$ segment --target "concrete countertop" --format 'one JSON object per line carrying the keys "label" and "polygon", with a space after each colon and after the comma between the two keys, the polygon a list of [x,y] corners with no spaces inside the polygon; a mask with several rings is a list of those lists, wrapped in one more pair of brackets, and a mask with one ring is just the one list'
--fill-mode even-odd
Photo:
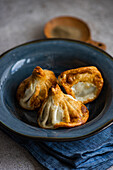
{"label": "concrete countertop", "polygon": [[[44,38],[43,31],[44,26],[46,22],[53,18],[57,16],[68,15],[77,17],[87,22],[91,30],[92,39],[98,41],[105,43],[107,47],[107,51],[112,57],[113,55],[113,8],[113,1],[109,0],[105,1],[106,0],[84,0],[86,1],[80,0],[49,0],[47,1],[43,0],[18,0],[20,1],[12,0],[0,0],[0,54],[13,47],[22,43],[33,40],[37,39]],[[16,143],[11,139],[4,133],[0,130],[0,170],[40,170],[44,169],[28,152],[28,151],[23,148]]]}

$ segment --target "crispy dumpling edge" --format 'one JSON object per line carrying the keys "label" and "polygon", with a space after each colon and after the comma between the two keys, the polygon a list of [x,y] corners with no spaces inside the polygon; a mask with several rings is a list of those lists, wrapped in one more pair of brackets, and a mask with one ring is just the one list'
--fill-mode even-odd
{"label": "crispy dumpling edge", "polygon": [[[96,99],[99,95],[102,89],[104,82],[103,78],[100,71],[96,68],[98,67],[92,66],[88,66],[86,67],[82,67],[74,69],[67,70],[61,73],[58,77],[58,82],[61,87],[62,85],[65,90],[67,94],[69,94],[75,98],[76,98],[74,94],[72,92],[71,86],[72,87],[69,82],[67,82],[67,75],[71,74],[86,73],[87,71],[92,74],[95,73],[97,73],[96,78],[94,82],[94,85],[95,83],[98,90],[96,95],[95,98],[91,99],[87,99],[89,100],[82,102],[85,104],[91,102]],[[72,79],[70,75],[70,81],[68,78],[68,81],[72,82],[74,81]],[[97,82],[99,81],[100,83]],[[68,86],[70,87],[67,87]]]}

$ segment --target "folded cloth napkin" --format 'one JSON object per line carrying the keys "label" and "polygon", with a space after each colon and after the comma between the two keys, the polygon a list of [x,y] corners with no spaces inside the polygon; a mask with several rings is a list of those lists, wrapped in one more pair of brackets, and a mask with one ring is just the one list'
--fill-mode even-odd
{"label": "folded cloth napkin", "polygon": [[99,170],[104,170],[108,168],[113,165],[113,125],[111,125],[111,126],[99,133],[95,135],[82,140],[75,141],[69,142],[43,142],[45,141],[40,142],[31,140],[24,140],[19,137],[16,136],[8,133],[14,140],[23,146],[28,149],[28,150],[35,158],[35,159],[48,169],[53,170],[53,169],[57,170],[72,170],[76,169],[79,170],[83,170],[88,169],[88,170],[92,169]]}

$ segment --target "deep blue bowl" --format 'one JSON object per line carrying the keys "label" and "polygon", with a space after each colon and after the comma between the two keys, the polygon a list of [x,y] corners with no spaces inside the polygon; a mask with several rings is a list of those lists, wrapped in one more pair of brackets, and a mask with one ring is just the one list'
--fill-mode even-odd
{"label": "deep blue bowl", "polygon": [[[94,134],[107,127],[113,122],[113,61],[112,57],[105,52],[91,45],[82,42],[69,40],[57,39],[50,39],[48,40],[40,40],[23,44],[8,51],[1,55],[0,62],[0,78],[1,76],[0,85],[0,117],[1,125],[3,125],[12,131],[25,137],[37,139],[49,140],[54,141],[68,141],[82,139]],[[43,129],[38,126],[36,121],[37,115],[37,111],[33,111],[33,112],[22,109],[18,104],[15,96],[17,88],[20,82],[30,75],[37,64],[44,69],[49,69],[55,72],[56,76],[57,76],[62,72],[69,69],[85,66],[96,66],[101,72],[104,79],[104,85],[100,95],[96,100],[88,104],[87,104],[90,114],[87,124],[73,128],[62,128],[54,130]]]}

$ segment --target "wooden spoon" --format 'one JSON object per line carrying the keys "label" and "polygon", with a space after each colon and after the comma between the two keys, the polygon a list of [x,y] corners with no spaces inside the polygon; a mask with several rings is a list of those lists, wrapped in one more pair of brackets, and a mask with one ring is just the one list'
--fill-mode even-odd
{"label": "wooden spoon", "polygon": [[104,50],[106,50],[106,45],[103,43],[95,41],[91,39],[91,33],[89,28],[87,24],[83,21],[77,18],[68,16],[61,16],[63,17],[58,17],[51,20],[45,25],[44,29],[44,33],[47,38],[65,38],[77,40],[83,41],[89,43],[98,47]]}

